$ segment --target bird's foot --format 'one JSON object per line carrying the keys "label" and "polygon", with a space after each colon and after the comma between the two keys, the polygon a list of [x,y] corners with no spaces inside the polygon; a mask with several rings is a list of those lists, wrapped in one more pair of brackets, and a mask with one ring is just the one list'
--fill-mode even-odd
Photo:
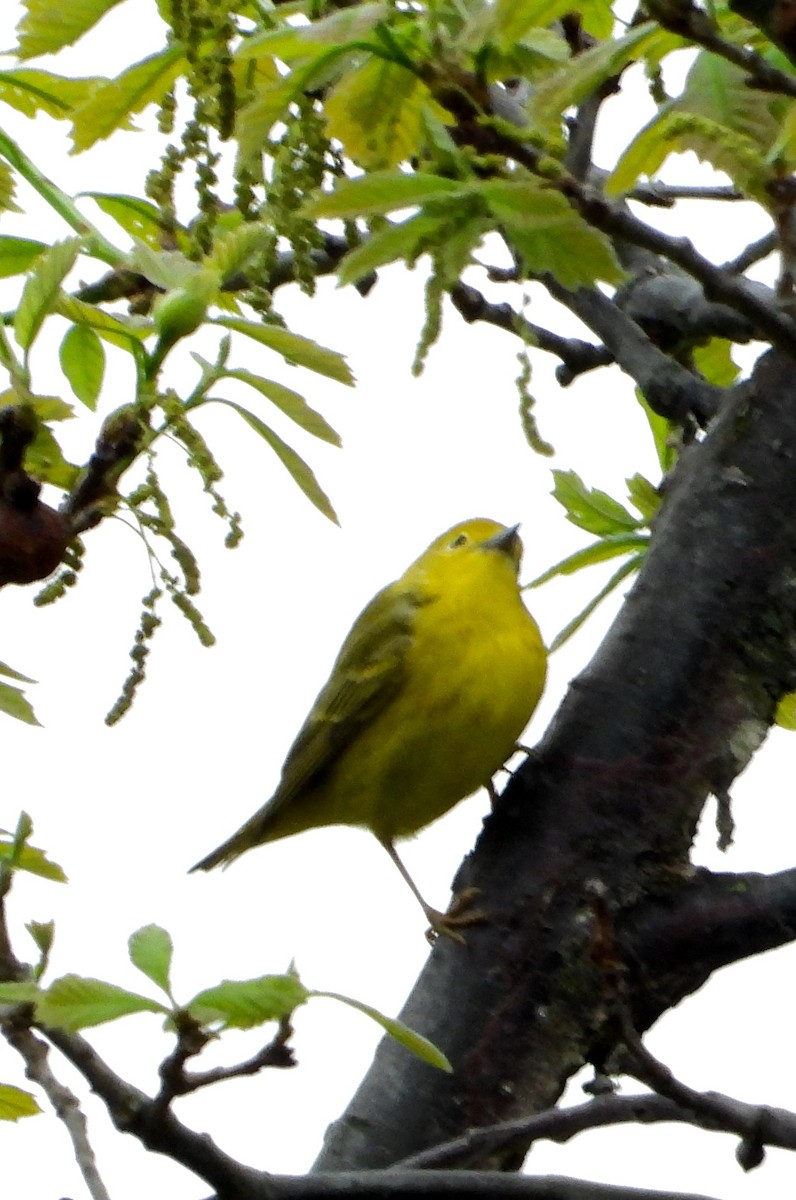
{"label": "bird's foot", "polygon": [[426,938],[432,946],[439,936],[446,936],[462,945],[466,944],[466,939],[461,930],[483,922],[487,919],[486,913],[478,909],[473,910],[471,906],[474,899],[479,893],[480,889],[476,887],[468,887],[456,893],[446,913],[440,912],[424,904],[424,911],[431,927],[426,931]]}

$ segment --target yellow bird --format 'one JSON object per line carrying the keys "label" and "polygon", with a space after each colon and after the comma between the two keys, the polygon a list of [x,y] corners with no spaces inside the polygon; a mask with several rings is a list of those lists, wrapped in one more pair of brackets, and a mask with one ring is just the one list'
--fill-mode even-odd
{"label": "yellow bird", "polygon": [[385,848],[423,908],[433,931],[460,939],[457,928],[478,919],[462,910],[462,897],[444,914],[427,905],[396,853],[394,840],[415,834],[490,780],[515,749],[516,743],[536,707],[544,685],[547,654],[536,623],[525,608],[517,582],[523,546],[516,530],[484,518],[461,522],[435,540],[400,578],[380,591],[357,618],[318,697],[287,756],[276,792],[236,833],[191,869],[207,869],[230,862],[252,847],[320,826],[339,824],[369,828]]}

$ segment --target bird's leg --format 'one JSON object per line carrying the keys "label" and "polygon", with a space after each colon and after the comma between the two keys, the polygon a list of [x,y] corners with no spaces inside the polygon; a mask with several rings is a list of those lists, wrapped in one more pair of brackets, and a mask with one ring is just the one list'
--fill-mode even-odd
{"label": "bird's leg", "polygon": [[465,944],[465,939],[460,929],[485,921],[485,914],[477,910],[473,912],[470,907],[472,901],[479,889],[475,888],[464,889],[455,895],[447,913],[443,913],[427,904],[398,855],[392,842],[388,839],[380,839],[381,843],[422,908],[431,928],[426,933],[427,939],[432,945],[438,935],[444,935],[461,944]]}

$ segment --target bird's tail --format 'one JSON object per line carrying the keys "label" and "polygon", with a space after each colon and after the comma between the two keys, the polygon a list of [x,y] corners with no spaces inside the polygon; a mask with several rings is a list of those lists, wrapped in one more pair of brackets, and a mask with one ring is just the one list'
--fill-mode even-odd
{"label": "bird's tail", "polygon": [[245,826],[189,869],[189,874],[200,870],[207,871],[220,865],[226,867],[253,845],[252,841],[243,836],[244,832],[249,827]]}

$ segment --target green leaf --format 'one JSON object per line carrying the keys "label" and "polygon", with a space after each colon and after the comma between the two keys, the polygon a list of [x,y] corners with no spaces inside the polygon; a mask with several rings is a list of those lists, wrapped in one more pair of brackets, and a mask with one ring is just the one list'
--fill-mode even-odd
{"label": "green leaf", "polygon": [[570,575],[584,568],[631,552],[645,549],[650,541],[647,535],[614,534],[603,538],[573,553],[545,571],[529,583],[523,586],[523,590],[535,588],[544,584],[554,577]]}
{"label": "green leaf", "polygon": [[271,975],[243,981],[224,980],[221,984],[198,993],[185,1008],[202,1024],[221,1022],[224,1028],[249,1029],[267,1022],[289,1017],[295,1009],[305,1003],[309,994],[298,978],[293,974],[281,975]]}
{"label": "green leaf", "polygon": [[12,867],[55,882],[67,882],[67,877],[62,868],[47,857],[43,850],[25,844],[20,847],[13,842],[0,842],[0,862]]}
{"label": "green leaf", "polygon": [[128,260],[130,269],[142,275],[151,283],[165,291],[173,290],[186,286],[202,269],[197,263],[190,260],[179,250],[157,250],[144,243],[137,243]]}
{"label": "green leaf", "polygon": [[421,213],[399,223],[388,224],[378,231],[368,234],[365,240],[346,254],[339,264],[338,277],[341,286],[354,283],[372,271],[400,259],[412,260],[416,256],[419,247],[433,244],[435,234],[445,223],[444,219]]}
{"label": "green leaf", "polygon": [[73,237],[52,246],[37,258],[25,284],[14,320],[15,338],[24,351],[28,351],[36,337],[47,314],[53,310],[63,281],[73,266],[79,250],[79,241]]}
{"label": "green leaf", "polygon": [[0,712],[31,725],[40,725],[31,705],[22,691],[8,684],[0,682]]}
{"label": "green leaf", "polygon": [[338,59],[345,57],[349,52],[347,48],[337,46],[327,50],[303,65],[298,65],[287,77],[280,77],[277,82],[266,81],[266,85],[236,116],[236,132],[238,143],[239,167],[256,163],[261,159],[264,147],[274,123],[282,118],[291,101],[305,91],[329,82],[328,73]]}
{"label": "green leaf", "polygon": [[274,235],[268,226],[260,222],[243,222],[224,234],[216,237],[211,255],[206,259],[205,266],[215,271],[222,281],[228,280],[238,273],[244,271],[255,257],[271,247]]}
{"label": "green leaf", "polygon": [[98,77],[88,78],[72,78],[53,74],[47,71],[28,68],[0,71],[0,99],[28,117],[34,117],[40,110],[57,119],[67,117],[75,107],[83,102],[94,87],[105,81]]}
{"label": "green leaf", "polygon": [[80,468],[66,460],[60,446],[50,429],[43,424],[38,430],[33,441],[26,449],[24,460],[25,469],[36,479],[67,491],[71,489],[80,474]]}
{"label": "green leaf", "polygon": [[730,386],[736,379],[739,373],[739,368],[732,358],[733,343],[725,338],[713,337],[704,345],[695,347],[692,353],[694,364],[699,371],[709,383],[722,387]]}
{"label": "green leaf", "polygon": [[601,490],[588,488],[575,471],[552,470],[555,483],[552,495],[565,508],[569,522],[587,531],[601,536],[635,530],[642,523],[620,503]]}
{"label": "green leaf", "polygon": [[415,74],[401,66],[372,55],[362,66],[345,74],[324,101],[328,135],[340,142],[347,156],[360,167],[372,171],[396,165],[409,159],[419,151],[422,138],[422,107],[431,101],[430,91]]}
{"label": "green leaf", "polygon": [[26,924],[26,929],[30,934],[40,952],[40,958],[34,969],[34,978],[39,981],[47,968],[55,934],[55,925],[53,920],[46,922],[40,922],[32,921]]}
{"label": "green leaf", "polygon": [[663,474],[667,474],[676,461],[677,453],[671,442],[672,425],[670,421],[652,410],[640,390],[636,388],[635,395],[645,415],[652,434],[658,460]]}
{"label": "green leaf", "polygon": [[329,499],[319,485],[315,476],[308,464],[272,430],[250,411],[230,400],[212,397],[212,402],[222,404],[236,411],[252,429],[260,435],[274,451],[301,490],[319,511],[334,523],[340,524]]}
{"label": "green leaf", "polygon": [[377,1023],[391,1037],[423,1061],[450,1074],[453,1069],[448,1059],[433,1043],[398,1020],[387,1017],[374,1008],[361,1002],[337,993],[322,991],[314,991],[308,994],[314,997],[324,997],[336,1000],[364,1014]]}
{"label": "green leaf", "polygon": [[156,206],[145,200],[133,196],[95,192],[85,192],[79,194],[91,198],[105,214],[109,216],[130,236],[141,241],[154,249],[159,249],[163,232],[161,216]]}
{"label": "green leaf", "polygon": [[62,341],[59,354],[61,367],[76,397],[91,411],[95,411],[102,384],[105,366],[105,354],[101,341],[94,330],[84,325],[72,325],[67,331]]}
{"label": "green leaf", "polygon": [[133,964],[167,994],[171,995],[170,973],[173,951],[172,939],[166,930],[153,923],[134,932],[128,940],[130,958]]}
{"label": "green leaf", "polygon": [[19,57],[30,58],[54,52],[74,43],[100,20],[120,0],[70,0],[66,3],[53,4],[51,0],[23,0],[26,11],[18,27],[19,39]]}
{"label": "green leaf", "polygon": [[629,498],[634,507],[639,511],[645,522],[649,524],[660,508],[661,502],[661,497],[657,488],[643,475],[637,473],[626,480]]}
{"label": "green leaf", "polygon": [[87,303],[61,291],[55,309],[60,315],[77,324],[84,325],[95,330],[102,339],[129,352],[135,351],[143,340],[152,334],[154,327],[152,321],[142,317],[110,314],[92,304]]}
{"label": "green leaf", "polygon": [[630,559],[620,567],[608,582],[574,619],[552,640],[550,647],[550,654],[558,649],[576,633],[604,599],[621,584],[624,579],[633,572],[639,569],[645,559],[643,554]]}
{"label": "green leaf", "polygon": [[[286,25],[276,29],[267,29],[244,40],[235,56],[238,61],[267,55],[277,57],[286,63],[296,58],[305,59],[314,51],[341,46],[363,38],[382,20],[390,15],[390,8],[386,3],[359,3],[349,9],[334,11],[327,16],[313,21],[310,25],[294,26]],[[269,17],[274,18],[277,13],[269,13]]]}
{"label": "green leaf", "polygon": [[35,982],[27,980],[26,981],[0,982],[0,1002],[10,1004],[26,1004],[36,1002],[41,994],[40,988]]}
{"label": "green leaf", "polygon": [[301,366],[350,386],[354,384],[354,377],[343,355],[326,348],[307,338],[276,326],[268,326],[238,318],[220,316],[212,322],[249,337],[274,350],[290,363]]}
{"label": "green leaf", "polygon": [[303,210],[304,215],[311,217],[346,218],[383,213],[420,205],[429,200],[450,195],[462,195],[463,184],[436,175],[421,173],[408,174],[397,170],[376,172],[340,182],[333,192],[311,201]]}
{"label": "green leaf", "polygon": [[300,394],[277,382],[259,377],[244,369],[234,369],[227,372],[227,377],[238,380],[249,385],[271,401],[288,417],[306,431],[323,440],[337,446],[341,445],[340,437],[325,420],[322,415],[312,408]]}
{"label": "green leaf", "polygon": [[586,50],[545,80],[538,82],[529,106],[530,122],[542,130],[557,129],[562,116],[568,108],[577,106],[605,82],[618,74],[630,63],[643,59],[656,64],[665,54],[691,45],[686,39],[670,33],[649,21],[630,30],[626,35],[603,42]]}
{"label": "green leaf", "polygon": [[42,993],[37,1005],[37,1019],[43,1024],[73,1032],[105,1023],[137,1012],[149,1012],[167,1014],[169,1010],[160,1003],[149,998],[100,980],[69,974],[57,980]]}
{"label": "green leaf", "polygon": [[35,240],[10,236],[0,236],[0,278],[4,278],[25,273],[38,256],[47,248],[46,244]]}
{"label": "green leaf", "polygon": [[796,692],[792,692],[786,694],[781,697],[775,713],[774,722],[780,727],[789,731],[796,731]]}
{"label": "green leaf", "polygon": [[0,1084],[0,1120],[15,1121],[23,1117],[37,1115],[43,1111],[32,1094],[12,1085]]}
{"label": "green leaf", "polygon": [[131,116],[139,113],[150,104],[160,102],[179,76],[185,65],[182,46],[177,42],[129,67],[115,79],[102,82],[93,89],[90,95],[72,114],[74,151],[82,152],[119,129],[134,128],[130,120]]}
{"label": "green leaf", "polygon": [[474,185],[506,232],[508,239],[521,255],[527,272],[531,274],[551,273],[567,288],[574,289],[601,281],[618,284],[626,277],[608,238],[590,227],[559,193],[531,182],[491,181]]}
{"label": "green leaf", "polygon": [[0,161],[0,211],[21,212],[20,207],[14,202],[15,186],[15,181],[13,173],[7,163]]}
{"label": "green leaf", "polygon": [[21,682],[30,683],[35,683],[36,681],[24,675],[12,668],[4,662],[0,662],[0,674],[17,680]]}

